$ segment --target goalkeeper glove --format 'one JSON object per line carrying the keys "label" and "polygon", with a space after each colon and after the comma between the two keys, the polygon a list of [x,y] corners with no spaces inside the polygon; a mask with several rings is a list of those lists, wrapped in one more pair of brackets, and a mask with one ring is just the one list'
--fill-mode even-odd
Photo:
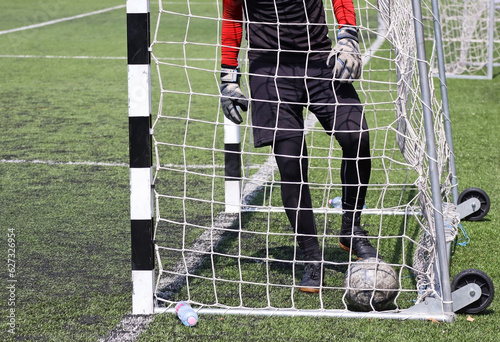
{"label": "goalkeeper glove", "polygon": [[338,30],[337,43],[331,51],[327,60],[327,64],[329,67],[333,67],[333,71],[334,77],[343,83],[351,83],[356,79],[360,78],[362,71],[362,62],[359,47],[357,29],[350,27],[343,27]]}
{"label": "goalkeeper glove", "polygon": [[239,87],[239,80],[240,76],[236,67],[232,68],[223,68],[221,70],[221,80],[220,91],[221,95],[220,102],[224,115],[230,120],[236,124],[242,123],[242,118],[239,112],[236,108],[238,105],[243,111],[247,111],[248,107],[248,100]]}

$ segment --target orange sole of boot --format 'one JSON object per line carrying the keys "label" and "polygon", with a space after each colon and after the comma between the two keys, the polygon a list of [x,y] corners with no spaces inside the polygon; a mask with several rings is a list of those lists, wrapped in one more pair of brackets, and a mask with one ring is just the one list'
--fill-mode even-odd
{"label": "orange sole of boot", "polygon": [[357,260],[361,260],[361,258],[357,257],[352,250],[348,247],[339,242],[339,244],[341,248],[342,249],[348,252],[354,256]]}
{"label": "orange sole of boot", "polygon": [[299,290],[303,292],[310,293],[319,293],[320,291],[320,289],[319,288],[311,287],[299,287]]}

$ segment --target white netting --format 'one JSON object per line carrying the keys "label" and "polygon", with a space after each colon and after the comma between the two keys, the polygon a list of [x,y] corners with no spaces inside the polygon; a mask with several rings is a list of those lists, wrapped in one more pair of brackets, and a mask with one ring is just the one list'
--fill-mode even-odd
{"label": "white netting", "polygon": [[[500,42],[498,38],[500,27],[498,23],[498,9],[493,9],[495,0],[440,0],[439,4],[443,46],[447,75],[452,76],[467,76],[472,75],[481,77],[491,77],[489,69],[495,63],[500,62]],[[431,28],[433,24],[431,13],[427,11],[426,18],[426,25]],[[433,40],[433,31],[429,29],[427,36],[429,40]]]}
{"label": "white netting", "polygon": [[[224,117],[219,107],[220,31],[222,3],[214,0],[195,1],[184,0],[177,2],[161,2],[152,6],[153,20],[157,19],[152,44],[152,59],[156,73],[153,77],[153,100],[158,107],[153,126],[154,134],[156,214],[155,242],[158,267],[157,290],[159,301],[167,306],[180,299],[209,307],[223,308],[310,309],[346,309],[342,280],[351,258],[338,247],[341,209],[329,207],[328,200],[341,195],[340,169],[341,151],[335,139],[325,134],[312,115],[305,113],[310,171],[309,179],[324,262],[325,285],[320,295],[302,294],[297,288],[303,272],[300,250],[296,246],[296,236],[290,227],[281,204],[279,175],[269,148],[254,149],[249,115],[245,114],[241,128],[242,164],[241,201],[243,210],[240,214],[226,214],[224,199]],[[363,221],[373,243],[384,257],[398,272],[400,288],[396,303],[398,308],[406,308],[430,294],[435,294],[435,271],[436,245],[426,146],[415,44],[411,0],[355,1],[361,48],[365,63],[362,81],[354,83],[363,104],[370,131],[372,162],[372,173]],[[440,104],[432,94],[436,145],[443,197],[446,203],[451,193],[447,168],[449,153],[443,130]],[[455,237],[458,220],[453,206],[447,204],[442,211],[451,232],[449,240]],[[325,2],[327,17],[333,40],[336,30],[331,2]],[[240,54],[244,91],[247,77],[244,48]]]}

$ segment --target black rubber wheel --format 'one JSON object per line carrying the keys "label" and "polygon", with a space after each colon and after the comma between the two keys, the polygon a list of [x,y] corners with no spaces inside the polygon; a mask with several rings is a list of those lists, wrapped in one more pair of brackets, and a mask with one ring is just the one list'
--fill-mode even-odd
{"label": "black rubber wheel", "polygon": [[494,296],[494,286],[490,277],[482,271],[477,269],[466,269],[457,274],[453,280],[451,287],[452,292],[465,286],[468,284],[474,283],[480,286],[481,290],[480,298],[457,312],[462,313],[476,314],[483,311],[492,303]]}
{"label": "black rubber wheel", "polygon": [[477,198],[480,202],[480,208],[476,211],[467,216],[463,219],[470,221],[476,221],[480,220],[485,217],[488,213],[490,209],[490,199],[486,192],[479,188],[471,187],[461,192],[458,198],[458,204],[462,203],[472,198]]}

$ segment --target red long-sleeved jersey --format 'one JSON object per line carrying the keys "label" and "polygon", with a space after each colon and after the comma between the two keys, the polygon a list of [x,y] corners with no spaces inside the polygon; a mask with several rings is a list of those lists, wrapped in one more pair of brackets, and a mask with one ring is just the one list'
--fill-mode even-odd
{"label": "red long-sleeved jersey", "polygon": [[[322,0],[223,0],[223,16],[221,41],[222,45],[222,65],[231,66],[237,66],[238,53],[242,38],[243,24],[244,15],[249,49],[256,53],[274,51],[299,51],[303,52],[322,51],[329,51],[331,47],[331,41],[328,36],[328,29],[325,23],[325,15]],[[332,0],[335,15],[339,25],[356,25],[356,20],[353,0]]]}

